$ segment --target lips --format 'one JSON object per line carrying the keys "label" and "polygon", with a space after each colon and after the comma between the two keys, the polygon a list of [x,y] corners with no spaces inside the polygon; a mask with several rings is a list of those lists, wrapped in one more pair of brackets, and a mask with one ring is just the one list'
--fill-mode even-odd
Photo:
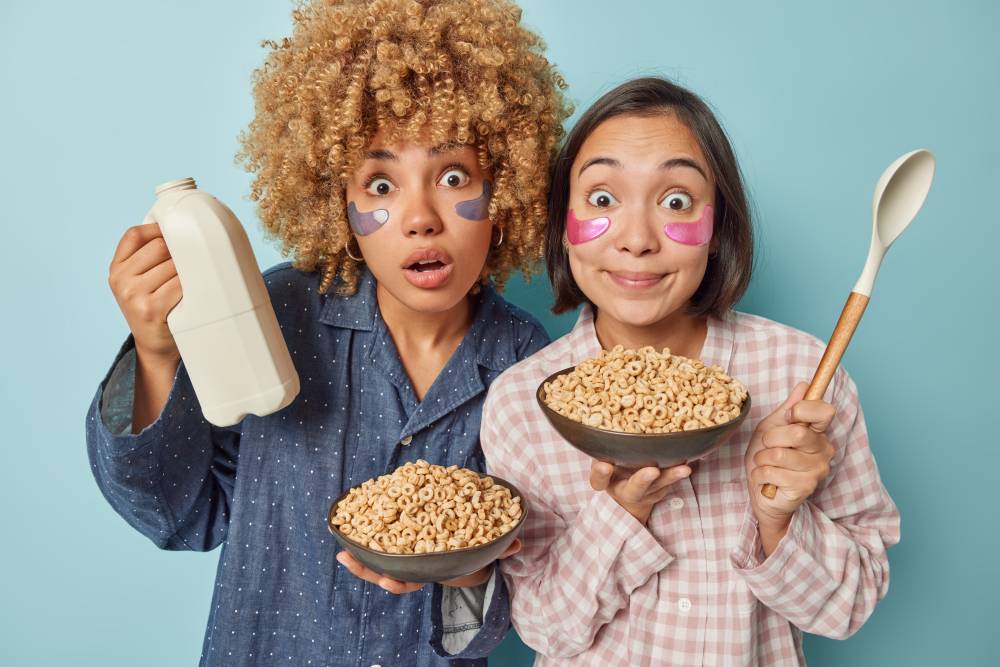
{"label": "lips", "polygon": [[614,271],[608,270],[606,273],[612,281],[618,285],[627,289],[645,289],[657,285],[669,274],[648,272],[620,271]]}
{"label": "lips", "polygon": [[418,250],[410,254],[403,262],[401,267],[407,280],[416,287],[424,289],[431,289],[442,286],[450,277],[453,269],[453,261],[449,254],[439,248],[428,248]]}

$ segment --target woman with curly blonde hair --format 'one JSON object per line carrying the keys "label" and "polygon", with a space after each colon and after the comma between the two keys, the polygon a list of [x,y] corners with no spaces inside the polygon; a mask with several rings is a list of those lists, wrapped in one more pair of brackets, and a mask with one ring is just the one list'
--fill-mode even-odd
{"label": "woman with curly blonde hair", "polygon": [[240,159],[255,176],[251,192],[265,227],[292,261],[265,271],[265,282],[301,380],[301,393],[289,407],[266,417],[250,416],[234,427],[218,428],[203,420],[187,373],[166,324],[166,314],[181,299],[181,287],[156,223],[133,227],[121,238],[108,280],[131,331],[92,402],[87,423],[88,450],[97,483],[115,510],[162,549],[206,551],[223,544],[201,663],[216,664],[481,664],[509,627],[509,604],[503,580],[490,567],[466,577],[431,586],[395,581],[365,569],[326,534],[324,518],[331,503],[345,490],[415,459],[484,470],[478,437],[485,390],[504,369],[548,343],[539,323],[497,295],[512,269],[527,273],[541,256],[548,170],[568,109],[562,96],[563,81],[544,57],[541,40],[520,24],[520,9],[505,0],[316,0],[296,8],[292,36],[264,43],[271,51],[253,79],[257,114],[244,135]]}

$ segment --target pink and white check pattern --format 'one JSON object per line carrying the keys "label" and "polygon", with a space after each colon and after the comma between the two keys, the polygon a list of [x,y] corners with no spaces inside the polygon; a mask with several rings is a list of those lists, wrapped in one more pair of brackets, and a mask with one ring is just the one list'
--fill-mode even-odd
{"label": "pink and white check pattern", "polygon": [[764,318],[733,311],[724,319],[711,319],[701,358],[708,364],[717,364],[748,386],[753,403],[749,418],[715,452],[693,466],[695,472],[655,507],[645,528],[605,493],[594,493],[589,484],[590,459],[563,440],[548,423],[535,402],[535,389],[546,376],[600,353],[591,310],[585,307],[573,331],[510,369],[492,384],[484,409],[481,438],[489,471],[514,483],[524,495],[529,512],[522,536],[524,549],[501,564],[512,598],[512,621],[523,640],[540,654],[535,665],[562,664],[635,667],[650,665],[805,665],[801,645],[802,631],[844,639],[859,629],[888,590],[889,572],[886,549],[899,541],[899,513],[881,482],[871,451],[855,385],[841,368],[825,397],[838,411],[826,433],[837,451],[830,476],[793,516],[788,532],[771,556],[764,559],[755,520],[749,506],[743,455],[756,424],[785,400],[797,382],[810,380],[825,346],[813,336]]}

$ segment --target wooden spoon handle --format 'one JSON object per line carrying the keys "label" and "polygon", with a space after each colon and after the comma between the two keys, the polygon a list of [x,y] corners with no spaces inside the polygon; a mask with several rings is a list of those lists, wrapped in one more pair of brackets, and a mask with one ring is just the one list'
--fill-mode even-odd
{"label": "wooden spoon handle", "polygon": [[[818,400],[822,398],[828,387],[869,302],[869,297],[852,291],[843,309],[837,324],[831,336],[825,351],[803,400]],[[770,499],[775,497],[777,487],[771,484],[767,484],[761,487],[761,494]]]}

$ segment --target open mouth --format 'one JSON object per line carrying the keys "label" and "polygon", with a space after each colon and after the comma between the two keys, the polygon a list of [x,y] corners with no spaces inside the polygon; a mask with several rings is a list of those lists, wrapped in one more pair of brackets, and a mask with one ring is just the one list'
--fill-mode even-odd
{"label": "open mouth", "polygon": [[436,248],[429,248],[416,251],[406,258],[402,265],[404,275],[411,284],[419,288],[428,289],[439,287],[445,284],[452,274],[453,264],[452,258],[443,250]]}
{"label": "open mouth", "polygon": [[444,268],[445,264],[441,261],[437,260],[431,260],[427,261],[421,261],[415,262],[406,267],[407,270],[414,271],[419,273],[437,270]]}

